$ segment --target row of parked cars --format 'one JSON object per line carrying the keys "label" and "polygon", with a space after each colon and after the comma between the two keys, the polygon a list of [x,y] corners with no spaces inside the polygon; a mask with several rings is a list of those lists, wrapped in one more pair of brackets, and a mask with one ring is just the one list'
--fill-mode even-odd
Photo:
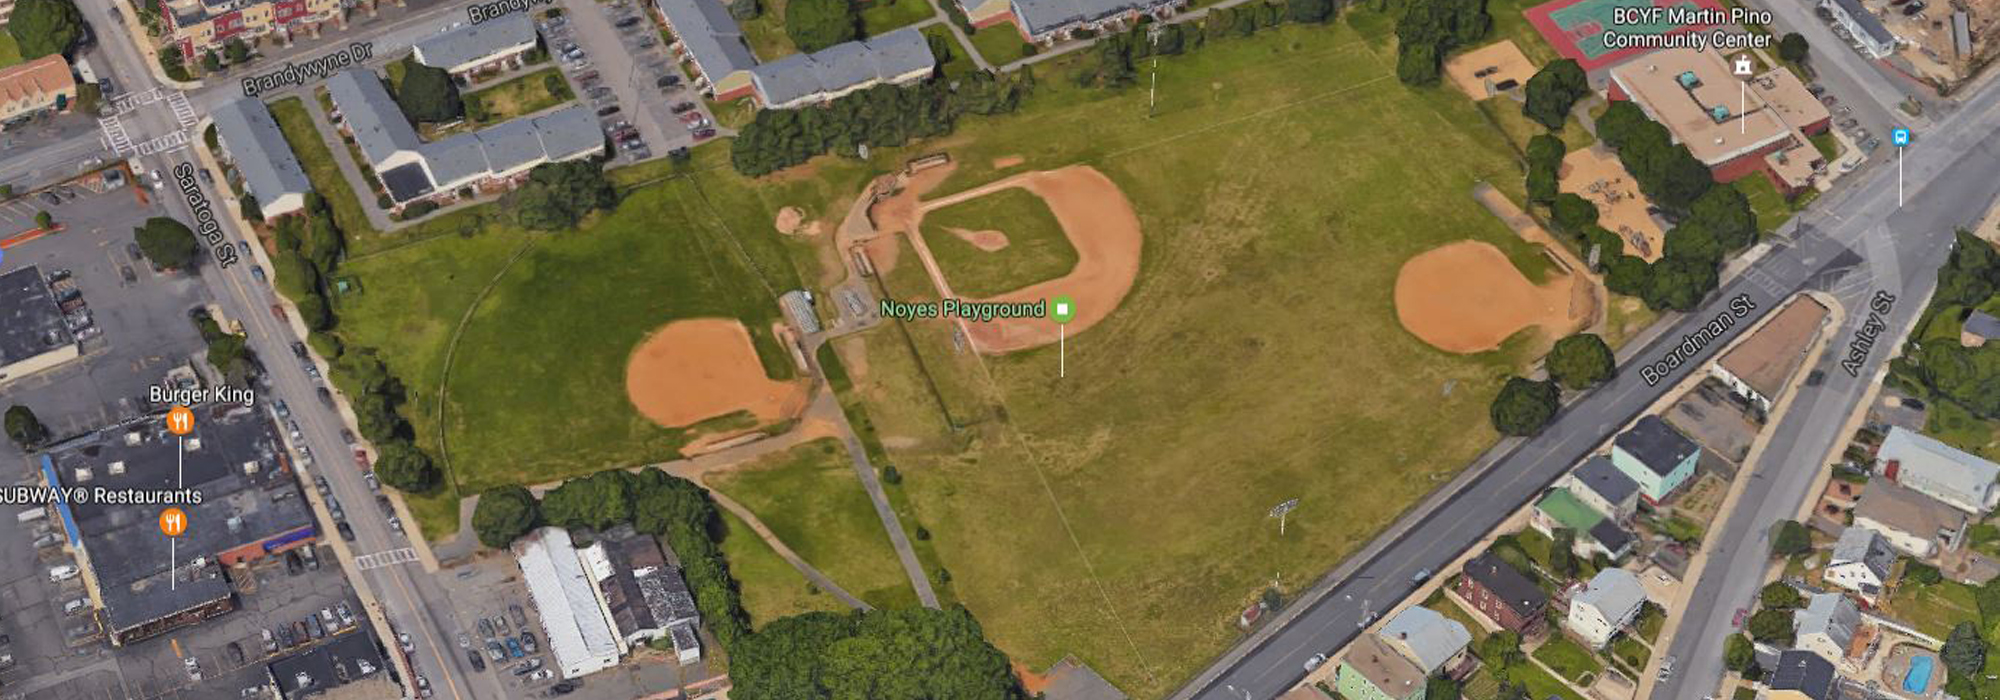
{"label": "row of parked cars", "polygon": [[266,654],[275,653],[280,650],[306,645],[357,626],[359,621],[348,604],[342,601],[331,607],[325,607],[316,613],[310,613],[301,619],[261,630],[262,648]]}

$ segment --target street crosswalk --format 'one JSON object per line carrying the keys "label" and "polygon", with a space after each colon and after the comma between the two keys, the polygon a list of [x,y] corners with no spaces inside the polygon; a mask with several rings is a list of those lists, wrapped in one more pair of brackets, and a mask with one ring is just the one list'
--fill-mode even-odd
{"label": "street crosswalk", "polygon": [[1755,266],[1745,270],[1741,277],[1742,281],[1764,292],[1774,298],[1781,298],[1789,294],[1792,290]]}
{"label": "street crosswalk", "polygon": [[355,557],[355,565],[358,570],[366,570],[417,561],[413,548],[404,548],[367,554]]}
{"label": "street crosswalk", "polygon": [[171,152],[185,148],[189,140],[186,130],[174,130],[166,133],[159,137],[137,144],[135,149],[136,155],[143,156]]}
{"label": "street crosswalk", "polygon": [[107,145],[114,153],[122,154],[132,148],[132,142],[123,125],[117,115],[99,118],[100,125],[106,139]]}
{"label": "street crosswalk", "polygon": [[189,102],[185,93],[177,90],[167,93],[166,99],[176,118],[178,124],[183,128],[191,128],[199,121],[194,109]]}

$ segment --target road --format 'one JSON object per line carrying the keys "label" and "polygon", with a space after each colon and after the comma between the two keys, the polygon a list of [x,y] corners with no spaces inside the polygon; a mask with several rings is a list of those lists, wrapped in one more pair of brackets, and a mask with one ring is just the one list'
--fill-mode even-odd
{"label": "road", "polygon": [[1767,459],[1753,466],[1754,477],[1725,521],[1722,542],[1729,543],[1712,553],[1668,651],[1678,659],[1679,674],[1658,685],[1655,697],[1700,697],[1714,690],[1724,675],[1719,641],[1733,630],[1734,609],[1746,606],[1762,583],[1768,560],[1764,532],[1774,521],[1792,518],[1810,495],[1815,476],[1825,467],[1824,458],[1843,439],[1839,432],[1874,376],[1935,288],[1935,270],[1948,255],[1949,245],[1939,237],[1957,226],[1971,226],[2000,192],[2000,178],[1995,178],[1993,139],[2000,138],[2000,91],[1990,90],[1972,97],[1938,127],[1938,137],[1912,145],[1906,165],[1911,177],[1907,205],[1896,208],[1894,182],[1877,182],[1875,188],[1857,192],[1842,209],[1859,213],[1842,226],[1858,229],[1871,247],[1894,246],[1901,254],[1899,267],[1875,266],[1878,287],[1898,297],[1885,321],[1898,337],[1878,341],[1857,379],[1837,365],[1857,324],[1865,320],[1865,307],[1848,303],[1849,323],[1821,368],[1828,379],[1822,386],[1802,388],[1796,408],[1775,426]]}
{"label": "road", "polygon": [[[1834,292],[1848,314],[1828,358],[1842,357],[1857,327],[1867,320],[1867,301],[1879,289],[1897,297],[1888,325],[1900,332],[1934,287],[1934,272],[1947,256],[1953,227],[1976,221],[2000,190],[1990,141],[2000,137],[2000,90],[1975,95],[1919,138],[1903,157],[1908,206],[1897,208],[1898,170],[1891,161],[1857,173],[1780,232],[1791,239],[1724,286],[1702,310],[1689,314],[1633,357],[1648,361],[1658,359],[1742,294],[1758,305],[1756,311],[1736,324],[1738,330],[1772,309],[1775,301],[1807,287]],[[1374,555],[1356,562],[1351,572],[1332,574],[1275,624],[1279,626],[1203,673],[1173,697],[1224,700],[1277,697],[1305,675],[1304,664],[1310,656],[1346,645],[1363,625],[1365,616],[1392,605],[1413,590],[1418,572],[1437,570],[1505,519],[1732,338],[1733,332],[1707,346],[1656,386],[1647,386],[1633,367],[1568,408],[1543,434],[1503,449],[1490,467],[1471,472],[1394,527]],[[1824,385],[1808,389],[1797,411],[1780,423],[1771,454],[1792,456],[1780,464],[1757,467],[1778,477],[1757,480],[1739,503],[1751,515],[1731,518],[1732,542],[1795,510],[1836,430],[1866,385],[1835,367]],[[1655,697],[1699,697],[1721,677],[1717,640],[1736,607],[1762,575],[1761,549],[1742,547],[1722,555],[1730,574],[1714,595],[1699,593],[1689,619],[1700,626],[1676,639],[1673,652],[1681,657],[1681,681]],[[1821,67],[1822,78],[1833,88],[1870,86],[1861,102],[1900,101],[1900,93],[1866,61],[1851,67],[1836,59]],[[1860,375],[1865,379],[1882,363],[1898,339],[1880,339]],[[1698,681],[1692,693],[1677,686],[1690,679]],[[1849,67],[1867,73],[1843,75]]]}

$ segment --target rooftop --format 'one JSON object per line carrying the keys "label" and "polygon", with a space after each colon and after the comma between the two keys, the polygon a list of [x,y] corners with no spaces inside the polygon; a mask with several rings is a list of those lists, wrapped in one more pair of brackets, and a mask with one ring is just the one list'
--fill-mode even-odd
{"label": "rooftop", "polygon": [[1989,340],[2000,339],[2000,318],[1983,311],[1976,310],[1968,316],[1963,325],[1963,332],[1972,334]]}
{"label": "rooftop", "polygon": [[1144,0],[1013,0],[1014,13],[1017,20],[1029,35],[1038,36],[1057,29],[1069,24],[1094,21],[1132,10],[1140,10],[1167,3],[1162,1]]}
{"label": "rooftop", "polygon": [[1944,491],[1984,511],[1994,490],[1996,478],[2000,478],[2000,465],[1947,445],[1931,437],[1900,427],[1891,427],[1876,455],[1878,462],[1897,464],[1895,479],[1899,482],[1921,480],[1925,486]]}
{"label": "rooftop", "polygon": [[264,206],[269,206],[287,195],[302,194],[312,190],[312,186],[265,104],[255,98],[239,98],[224,103],[212,109],[211,114],[220,139],[227,147],[237,170],[242,176],[251,194]]}
{"label": "rooftop", "polygon": [[1621,552],[1636,539],[1635,535],[1612,520],[1606,519],[1587,530],[1589,537],[1613,552]]}
{"label": "rooftop", "polygon": [[1397,614],[1377,633],[1383,640],[1402,644],[1414,655],[1412,659],[1427,674],[1434,672],[1466,647],[1471,641],[1471,634],[1462,624],[1428,608],[1412,606]]}
{"label": "rooftop", "polygon": [[1861,622],[1861,615],[1858,606],[1843,595],[1833,592],[1822,592],[1810,596],[1808,605],[1794,614],[1794,624],[1797,635],[1825,634],[1836,646],[1844,651],[1848,648]]}
{"label": "rooftop", "polygon": [[846,42],[809,54],[793,54],[751,69],[753,79],[765,104],[782,106],[815,94],[834,93],[871,81],[888,81],[898,76],[933,68],[936,64],[927,40],[916,27],[892,31],[869,39]]}
{"label": "rooftop", "polygon": [[1796,650],[1789,650],[1781,653],[1775,667],[1771,670],[1767,680],[1768,687],[1774,690],[1794,690],[1816,700],[1830,700],[1839,696],[1833,667],[1830,662],[1811,652]]}
{"label": "rooftop", "polygon": [[1935,538],[1940,531],[1959,531],[1967,521],[1964,514],[1935,499],[1898,484],[1884,480],[1875,480],[1852,512],[1857,521],[1865,518],[1906,534],[1922,538]]}
{"label": "rooftop", "polygon": [[261,410],[233,404],[197,405],[194,432],[180,441],[166,432],[162,418],[150,417],[71,440],[48,450],[59,484],[139,493],[175,490],[177,467],[183,475],[183,484],[202,493],[200,504],[179,506],[188,513],[188,525],[172,560],[156,529],[160,504],[131,505],[78,501],[68,504],[104,601],[111,629],[118,630],[167,616],[230,593],[212,565],[215,554],[286,534],[290,541],[315,535],[314,521],[282,457],[274,427]]}
{"label": "rooftop", "polygon": [[1657,474],[1664,476],[1670,474],[1680,463],[1700,450],[1696,444],[1675,430],[1662,419],[1655,415],[1646,415],[1640,419],[1634,427],[1614,438],[1614,447],[1636,459]]}
{"label": "rooftop", "polygon": [[719,0],[656,0],[656,5],[671,27],[673,32],[700,72],[711,81],[717,81],[732,73],[749,70],[757,65],[757,60],[748,47],[738,24]]}
{"label": "rooftop", "polygon": [[1350,644],[1343,658],[1343,665],[1350,667],[1384,692],[1393,697],[1404,697],[1426,684],[1426,675],[1423,670],[1384,643],[1379,637],[1372,635],[1363,635]]}
{"label": "rooftop", "polygon": [[1787,381],[1803,361],[1809,342],[1830,312],[1823,305],[1810,297],[1800,295],[1750,337],[1734,347],[1717,362],[1719,366],[1766,398],[1775,399]]}
{"label": "rooftop", "polygon": [[619,633],[629,639],[642,633],[663,630],[675,624],[698,624],[699,612],[679,569],[653,537],[637,533],[629,527],[622,526],[600,534],[599,539],[583,551]]}
{"label": "rooftop", "polygon": [[1858,0],[1833,0],[1837,5],[1849,16],[1859,28],[1877,42],[1886,45],[1893,45],[1897,39],[1894,34]]}
{"label": "rooftop", "polygon": [[1860,562],[1872,571],[1878,580],[1887,581],[1897,556],[1887,541],[1874,531],[1864,527],[1848,526],[1842,532],[1832,549],[1829,565],[1851,562]]}
{"label": "rooftop", "polygon": [[0,275],[0,367],[23,360],[76,342],[51,291],[37,266],[29,265]]}
{"label": "rooftop", "polygon": [[1557,488],[1551,490],[1536,504],[1536,508],[1558,522],[1563,527],[1574,531],[1578,534],[1586,533],[1605,519],[1603,515],[1582,502],[1566,488]]}
{"label": "rooftop", "polygon": [[56,54],[0,69],[0,106],[9,106],[25,101],[31,104],[52,101],[55,94],[74,94],[76,84],[68,63],[61,54]]}
{"label": "rooftop", "polygon": [[1801,87],[1797,92],[1810,99],[1810,104],[1796,101],[1789,84],[1767,90],[1759,86],[1767,77],[1773,85],[1798,82],[1788,72],[1776,71],[1751,82],[1747,92],[1721,52],[1686,49],[1663,49],[1644,55],[1611,69],[1611,76],[1623,92],[1670,131],[1702,163],[1714,166],[1792,137],[1795,126],[1803,126],[1830,116],[1823,106]]}
{"label": "rooftop", "polygon": [[532,47],[538,39],[531,15],[526,13],[511,13],[495,19],[459,27],[418,40],[413,47],[418,61],[424,65],[449,70],[485,62],[500,54]]}
{"label": "rooftop", "polygon": [[1586,585],[1583,591],[1572,598],[1571,605],[1589,605],[1602,612],[1607,619],[1616,620],[1623,618],[1625,614],[1636,609],[1648,600],[1645,590],[1636,575],[1624,569],[1614,567],[1599,571]]}
{"label": "rooftop", "polygon": [[1608,457],[1597,455],[1585,461],[1573,471],[1572,476],[1579,485],[1588,489],[1612,504],[1619,504],[1637,492],[1639,485],[1614,466]]}
{"label": "rooftop", "polygon": [[400,152],[415,152],[423,145],[416,131],[410,124],[380,78],[368,68],[353,68],[336,74],[327,80],[326,85],[333,102],[371,166],[378,166]]}
{"label": "rooftop", "polygon": [[290,700],[317,694],[382,673],[389,667],[381,654],[371,625],[360,625],[355,631],[337,636],[314,648],[273,661],[267,665],[272,681],[276,683],[284,697]]}
{"label": "rooftop", "polygon": [[1463,573],[1498,598],[1504,601],[1518,614],[1526,616],[1535,614],[1548,603],[1546,594],[1526,576],[1497,556],[1490,550],[1465,563]]}
{"label": "rooftop", "polygon": [[511,545],[548,636],[549,646],[560,668],[593,666],[588,660],[599,658],[615,658],[619,655],[618,642],[597,601],[596,587],[585,571],[566,529],[543,526]]}

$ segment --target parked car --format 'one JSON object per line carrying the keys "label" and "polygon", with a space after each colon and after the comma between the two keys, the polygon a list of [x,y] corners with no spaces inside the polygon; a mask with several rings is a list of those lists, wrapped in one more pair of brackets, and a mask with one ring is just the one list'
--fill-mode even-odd
{"label": "parked car", "polygon": [[517,639],[509,637],[505,643],[509,658],[519,658],[525,655],[524,649],[520,644]]}
{"label": "parked car", "polygon": [[486,661],[478,651],[467,649],[467,660],[476,672],[484,672],[486,669]]}
{"label": "parked car", "polygon": [[529,675],[530,681],[542,681],[547,680],[553,677],[553,672],[548,669],[539,669]]}
{"label": "parked car", "polygon": [[335,605],[335,610],[343,626],[352,626],[356,623],[356,619],[351,610],[345,602],[340,602]]}
{"label": "parked car", "polygon": [[596,114],[600,117],[608,116],[619,113],[622,109],[617,105],[613,104],[608,106],[603,107],[597,110]]}
{"label": "parked car", "polygon": [[600,73],[595,70],[589,70],[578,73],[575,78],[580,81],[592,80],[596,80],[600,77]]}
{"label": "parked car", "polygon": [[660,77],[656,82],[656,87],[669,87],[678,86],[681,82],[681,76],[669,74]]}
{"label": "parked car", "polygon": [[323,639],[325,635],[325,631],[315,616],[308,615],[304,620],[306,628],[312,639]]}
{"label": "parked car", "polygon": [[356,541],[355,533],[349,523],[343,521],[336,523],[336,530],[343,540],[350,542]]}
{"label": "parked car", "polygon": [[679,114],[684,113],[695,108],[695,105],[691,102],[681,102],[670,108],[670,111],[675,114]]}
{"label": "parked car", "polygon": [[519,637],[523,646],[527,653],[532,654],[538,653],[538,642],[536,637],[531,631],[523,630]]}
{"label": "parked car", "polygon": [[1924,0],[1914,0],[1902,8],[1901,13],[1905,16],[1913,16],[1922,12],[1927,6]]}
{"label": "parked car", "polygon": [[486,648],[488,657],[493,661],[498,662],[508,657],[506,650],[496,641],[489,641]]}
{"label": "parked car", "polygon": [[703,128],[694,132],[694,135],[698,140],[712,138],[717,132],[711,128]]}
{"label": "parked car", "polygon": [[519,604],[511,604],[508,608],[508,613],[515,625],[525,628],[527,621],[524,610]]}
{"label": "parked car", "polygon": [[77,576],[79,572],[78,568],[72,564],[63,564],[50,568],[48,572],[49,581],[57,583],[68,580]]}
{"label": "parked car", "polygon": [[225,647],[226,652],[230,659],[231,663],[239,666],[245,663],[245,655],[239,643],[231,641]]}
{"label": "parked car", "polygon": [[618,21],[613,25],[619,28],[626,28],[631,27],[639,23],[642,20],[634,15]]}
{"label": "parked car", "polygon": [[400,649],[406,654],[414,652],[414,646],[413,641],[409,633],[400,631],[396,633],[397,641]]}

